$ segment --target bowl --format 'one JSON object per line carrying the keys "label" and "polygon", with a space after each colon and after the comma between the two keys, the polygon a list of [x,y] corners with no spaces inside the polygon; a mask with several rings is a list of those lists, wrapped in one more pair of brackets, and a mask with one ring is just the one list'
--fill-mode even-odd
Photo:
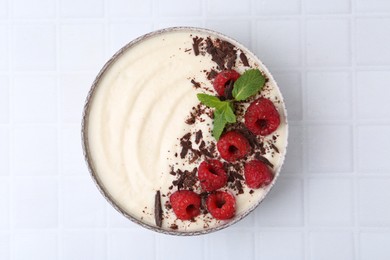
{"label": "bowl", "polygon": [[[287,114],[282,96],[272,75],[260,60],[247,48],[235,40],[218,32],[202,28],[186,27],[173,27],[152,32],[135,39],[123,47],[108,60],[96,77],[87,96],[83,112],[82,127],[82,143],[85,160],[93,180],[104,198],[122,215],[141,226],[154,231],[166,234],[187,236],[205,234],[225,228],[243,219],[260,204],[274,185],[280,172],[286,154],[288,129]],[[217,71],[232,66],[228,61],[222,63],[210,55],[207,45],[208,38],[218,46],[222,42],[229,48],[234,48],[236,69],[241,73],[250,68],[257,67],[268,80],[261,94],[273,101],[280,115],[281,124],[275,133],[267,137],[261,137],[265,153],[260,156],[271,164],[274,177],[270,184],[257,190],[250,189],[244,185],[243,195],[234,188],[225,188],[236,196],[237,204],[237,213],[232,219],[223,221],[211,219],[208,213],[203,214],[201,220],[187,221],[177,220],[169,206],[169,196],[177,187],[173,185],[179,177],[174,171],[175,167],[182,167],[183,171],[191,172],[189,159],[181,157],[183,150],[179,143],[186,133],[196,128],[203,129],[203,137],[207,146],[212,143],[211,129],[205,129],[206,122],[212,125],[212,119],[200,114],[198,119],[191,118],[199,107],[195,94],[203,92],[212,93],[212,70]],[[157,190],[161,201],[157,203],[162,206],[162,226],[156,223],[154,207]],[[199,163],[200,157],[194,160]],[[236,179],[235,182],[245,183]],[[196,124],[189,121],[194,119]]]}

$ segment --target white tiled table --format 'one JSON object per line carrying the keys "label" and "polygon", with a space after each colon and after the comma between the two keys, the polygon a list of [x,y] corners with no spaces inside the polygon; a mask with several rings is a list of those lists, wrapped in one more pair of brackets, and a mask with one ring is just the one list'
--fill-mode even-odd
{"label": "white tiled table", "polygon": [[[111,0],[0,0],[0,259],[51,259],[193,259],[279,259],[390,260],[390,0],[231,0],[197,1],[179,0],[157,1]],[[141,228],[123,218],[109,206],[93,185],[83,161],[80,142],[80,122],[82,106],[92,80],[106,60],[120,47],[137,36],[155,29],[176,25],[207,27],[230,35],[254,50],[273,73],[283,92],[288,108],[291,134],[287,160],[278,183],[261,206],[245,220],[225,230],[205,236],[188,238],[160,235]]]}

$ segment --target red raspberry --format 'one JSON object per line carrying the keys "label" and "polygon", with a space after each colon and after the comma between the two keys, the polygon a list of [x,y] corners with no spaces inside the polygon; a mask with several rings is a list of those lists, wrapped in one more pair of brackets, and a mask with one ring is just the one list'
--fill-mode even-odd
{"label": "red raspberry", "polygon": [[227,192],[220,191],[216,191],[216,192],[209,195],[206,200],[207,209],[213,217],[220,220],[224,220],[232,218],[235,214],[235,200],[234,196]]}
{"label": "red raspberry", "polygon": [[230,131],[228,132],[227,132],[223,135],[221,137],[217,143],[217,148],[222,158],[227,161],[232,162],[242,158],[247,154],[250,152],[250,145],[248,141],[243,135],[238,132],[234,131]]}
{"label": "red raspberry", "polygon": [[226,184],[227,180],[227,175],[223,167],[223,163],[217,160],[211,160],[208,162],[204,161],[200,164],[198,172],[198,177],[200,181],[201,186],[204,191],[213,191],[218,189],[222,187]]}
{"label": "red raspberry", "polygon": [[213,85],[219,96],[224,96],[226,87],[229,83],[229,81],[231,81],[235,82],[240,76],[240,75],[237,71],[233,70],[225,70],[219,73],[218,73],[214,80]]}
{"label": "red raspberry", "polygon": [[248,187],[256,189],[267,185],[270,184],[273,178],[273,175],[267,165],[260,161],[256,160],[253,160],[245,164],[244,169],[245,181]]}
{"label": "red raspberry", "polygon": [[182,220],[190,220],[199,215],[200,211],[201,199],[199,195],[192,191],[186,190],[181,190],[173,193],[170,197],[170,202],[173,210],[177,217],[178,218]]}
{"label": "red raspberry", "polygon": [[275,131],[278,127],[280,123],[280,119],[279,114],[274,105],[269,99],[263,98],[259,98],[251,103],[247,110],[245,114],[245,125],[253,134],[265,136],[270,134]]}

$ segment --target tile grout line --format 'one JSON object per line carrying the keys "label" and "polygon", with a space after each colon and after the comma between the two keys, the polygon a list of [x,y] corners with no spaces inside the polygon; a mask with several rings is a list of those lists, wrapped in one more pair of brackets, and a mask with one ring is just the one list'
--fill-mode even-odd
{"label": "tile grout line", "polygon": [[351,82],[352,88],[351,92],[352,100],[352,117],[353,121],[352,128],[352,166],[354,175],[353,182],[353,199],[352,203],[353,224],[354,229],[353,236],[353,254],[356,259],[360,258],[359,253],[359,237],[358,214],[358,172],[357,147],[357,138],[358,133],[357,126],[357,102],[356,69],[356,18],[355,20],[356,12],[356,0],[350,0],[351,5],[350,32],[350,40],[351,66],[352,70],[351,75]]}
{"label": "tile grout line", "polygon": [[308,186],[309,186],[307,174],[308,170],[307,145],[307,138],[306,140],[307,132],[306,124],[307,118],[307,93],[305,90],[307,89],[306,80],[306,51],[305,47],[307,42],[306,31],[306,9],[305,0],[301,0],[301,15],[300,19],[301,25],[300,24],[301,36],[300,42],[301,54],[301,87],[302,99],[301,103],[302,111],[302,131],[303,135],[302,166],[303,171],[302,178],[303,184],[302,189],[302,196],[303,204],[302,202],[303,220],[303,259],[310,260],[309,241],[309,233],[308,228],[309,224],[308,221],[309,217],[308,210],[309,203],[308,192]]}
{"label": "tile grout line", "polygon": [[14,166],[14,159],[13,161],[14,153],[14,143],[15,137],[13,114],[13,95],[14,74],[12,69],[13,61],[12,51],[13,47],[14,25],[13,18],[11,18],[11,13],[12,5],[11,1],[8,1],[8,16],[7,18],[9,31],[8,46],[8,62],[9,84],[9,179],[9,214],[9,256],[11,260],[14,258],[14,223],[12,209],[13,196],[14,186],[14,176],[13,172]]}
{"label": "tile grout line", "polygon": [[57,210],[58,215],[57,219],[58,223],[57,246],[57,253],[58,259],[62,259],[62,247],[63,249],[62,240],[63,227],[62,225],[63,221],[62,216],[62,201],[61,197],[62,183],[62,155],[61,151],[63,142],[61,137],[59,139],[62,126],[61,119],[62,119],[61,102],[61,91],[60,82],[61,74],[60,63],[59,61],[60,57],[59,53],[60,47],[60,31],[61,27],[60,18],[60,0],[56,0],[56,15],[55,19],[56,29],[56,74],[57,77],[56,79],[57,87],[56,85],[57,91],[57,141],[58,139],[57,148],[57,153],[58,181],[57,193],[58,199],[58,206]]}

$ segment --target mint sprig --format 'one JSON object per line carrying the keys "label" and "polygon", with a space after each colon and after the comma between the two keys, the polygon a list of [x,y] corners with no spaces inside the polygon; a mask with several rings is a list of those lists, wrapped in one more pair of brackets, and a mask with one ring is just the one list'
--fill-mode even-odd
{"label": "mint sprig", "polygon": [[230,101],[221,101],[218,97],[206,94],[201,93],[197,95],[198,99],[205,105],[209,107],[215,108],[214,115],[214,119],[213,136],[218,140],[222,133],[227,123],[236,123],[236,116],[234,112],[232,102]]}
{"label": "mint sprig", "polygon": [[258,69],[250,69],[246,71],[235,81],[232,93],[234,100],[221,101],[218,97],[202,93],[197,94],[198,100],[205,105],[212,108],[215,108],[214,115],[214,124],[212,133],[215,139],[218,141],[227,123],[236,123],[236,116],[234,112],[233,102],[245,100],[261,91],[261,90],[265,83],[265,78]]}

